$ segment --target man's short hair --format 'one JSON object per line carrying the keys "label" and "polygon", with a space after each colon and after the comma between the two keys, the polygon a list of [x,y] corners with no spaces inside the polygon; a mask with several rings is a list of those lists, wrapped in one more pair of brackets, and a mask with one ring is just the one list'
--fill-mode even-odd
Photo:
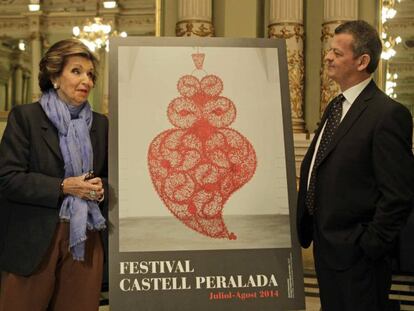
{"label": "man's short hair", "polygon": [[352,46],[355,57],[358,57],[364,54],[368,54],[370,57],[370,61],[366,69],[367,73],[373,73],[376,69],[378,65],[382,51],[382,44],[377,31],[373,26],[362,20],[355,20],[346,22],[338,26],[335,30],[335,34],[343,34],[343,33],[352,35],[353,39],[353,43]]}

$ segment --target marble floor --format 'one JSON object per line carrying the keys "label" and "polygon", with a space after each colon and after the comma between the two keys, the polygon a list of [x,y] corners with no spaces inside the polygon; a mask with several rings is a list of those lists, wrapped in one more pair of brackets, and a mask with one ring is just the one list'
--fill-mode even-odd
{"label": "marble floor", "polygon": [[320,309],[320,302],[318,297],[306,297],[306,311],[319,311]]}

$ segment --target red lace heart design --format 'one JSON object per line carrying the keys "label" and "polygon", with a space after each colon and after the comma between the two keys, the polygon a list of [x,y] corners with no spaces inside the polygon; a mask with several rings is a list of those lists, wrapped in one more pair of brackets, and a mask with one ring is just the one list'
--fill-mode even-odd
{"label": "red lace heart design", "polygon": [[228,232],[222,213],[225,204],[231,195],[251,179],[255,171],[257,164],[256,156],[253,147],[247,139],[237,131],[228,127],[236,119],[236,108],[231,100],[220,95],[223,89],[223,81],[215,75],[207,75],[200,80],[192,75],[185,75],[178,80],[177,88],[181,96],[171,101],[167,112],[169,120],[176,128],[167,130],[160,134],[151,142],[148,153],[148,162],[150,174],[155,188],[161,199],[174,216],[192,229],[204,235],[214,238],[237,239],[236,234]]}

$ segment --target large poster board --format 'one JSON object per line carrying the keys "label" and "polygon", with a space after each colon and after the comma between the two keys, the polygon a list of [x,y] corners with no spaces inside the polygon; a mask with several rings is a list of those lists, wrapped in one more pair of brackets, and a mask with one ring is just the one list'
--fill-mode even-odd
{"label": "large poster board", "polygon": [[112,229],[110,236],[110,303],[112,311],[141,310],[304,310],[303,278],[300,249],[294,228],[296,195],[294,157],[287,76],[285,44],[282,40],[254,39],[127,38],[111,40],[110,65],[110,219]]}

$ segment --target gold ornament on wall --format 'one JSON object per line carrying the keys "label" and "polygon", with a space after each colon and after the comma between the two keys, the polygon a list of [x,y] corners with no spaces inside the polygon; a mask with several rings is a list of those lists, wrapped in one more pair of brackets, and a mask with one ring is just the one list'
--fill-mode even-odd
{"label": "gold ornament on wall", "polygon": [[[284,23],[282,28],[278,30],[277,27],[281,25],[280,23],[277,23],[269,25],[268,30],[269,28],[269,38],[290,39],[294,37],[295,39],[298,44],[301,40],[303,43],[304,39],[303,26],[299,24],[294,24]],[[289,25],[293,27],[293,31],[287,28]]]}
{"label": "gold ornament on wall", "polygon": [[300,133],[305,131],[305,123],[303,119],[304,87],[304,66],[303,43],[305,38],[304,34],[303,25],[295,23],[275,23],[268,26],[269,38],[276,38],[286,40],[288,65],[288,76],[290,96],[292,120],[293,129],[295,133]]}
{"label": "gold ornament on wall", "polygon": [[214,28],[211,22],[205,21],[191,20],[187,20],[185,21],[181,21],[176,24],[176,36],[179,37],[189,36],[206,37],[213,37],[214,35]]}
{"label": "gold ornament on wall", "polygon": [[322,64],[320,72],[321,82],[321,87],[320,110],[320,114],[322,115],[327,105],[340,91],[339,85],[328,77],[326,71],[325,58],[329,50],[330,42],[334,35],[334,31],[337,26],[343,22],[337,21],[324,24],[322,28],[321,39],[323,48],[321,56],[321,64]]}
{"label": "gold ornament on wall", "polygon": [[292,51],[288,51],[287,56],[288,58],[289,84],[291,100],[292,114],[293,117],[302,118],[303,116],[303,112],[302,105],[303,101],[304,79],[304,59],[303,52],[296,50]]}
{"label": "gold ornament on wall", "polygon": [[331,39],[333,38],[334,34],[335,33],[331,31],[331,26],[330,28],[329,24],[324,24],[321,31],[321,40],[322,42],[326,42]]}

